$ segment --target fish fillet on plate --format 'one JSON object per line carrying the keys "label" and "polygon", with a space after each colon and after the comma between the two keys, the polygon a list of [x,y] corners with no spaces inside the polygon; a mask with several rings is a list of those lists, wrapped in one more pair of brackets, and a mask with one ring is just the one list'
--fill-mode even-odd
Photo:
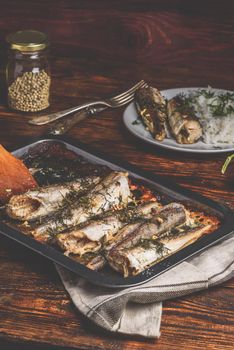
{"label": "fish fillet on plate", "polygon": [[171,133],[179,144],[192,144],[197,142],[201,138],[202,134],[202,127],[198,119],[195,114],[194,110],[190,107],[183,107],[183,101],[179,96],[168,101],[167,107],[168,113],[168,125],[169,123]]}
{"label": "fish fillet on plate", "polygon": [[141,88],[136,91],[134,96],[135,100],[135,104],[138,112],[142,119],[146,127],[150,132],[155,139],[161,141],[166,137],[166,129],[165,125],[166,119],[166,102],[160,92],[155,88],[149,86],[147,87]]}

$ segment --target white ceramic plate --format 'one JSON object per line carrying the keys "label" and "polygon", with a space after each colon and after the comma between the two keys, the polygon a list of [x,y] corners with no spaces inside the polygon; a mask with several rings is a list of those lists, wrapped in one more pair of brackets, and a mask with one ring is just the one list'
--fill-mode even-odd
{"label": "white ceramic plate", "polygon": [[[143,123],[135,124],[133,123],[138,119],[138,115],[133,101],[125,110],[123,117],[124,123],[127,128],[132,134],[150,144],[173,150],[180,151],[198,153],[214,153],[227,152],[234,151],[234,145],[222,145],[222,147],[218,147],[211,144],[211,145],[206,144],[202,141],[189,145],[183,145],[179,144],[172,138],[167,137],[161,142],[154,139],[148,131],[144,127]],[[179,94],[180,93],[187,93],[190,91],[201,89],[202,88],[178,88],[174,89],[171,89],[160,91],[165,98],[170,99]],[[213,89],[213,90],[224,94],[228,90]]]}

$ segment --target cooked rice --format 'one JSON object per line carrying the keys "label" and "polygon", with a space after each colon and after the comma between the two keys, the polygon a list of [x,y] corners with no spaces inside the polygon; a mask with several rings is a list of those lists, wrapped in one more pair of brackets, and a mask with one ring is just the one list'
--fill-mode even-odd
{"label": "cooked rice", "polygon": [[[214,116],[212,112],[210,105],[215,106],[217,105],[217,98],[218,94],[216,92],[214,97],[208,98],[201,95],[196,96],[196,92],[193,104],[203,128],[203,134],[202,138],[204,143],[211,144],[216,146],[220,146],[224,144],[229,145],[234,144],[234,113],[229,113],[225,116]],[[228,107],[232,106],[231,109],[233,112],[234,102],[230,101],[225,107],[226,111]],[[212,89],[208,87],[207,91],[212,91]]]}

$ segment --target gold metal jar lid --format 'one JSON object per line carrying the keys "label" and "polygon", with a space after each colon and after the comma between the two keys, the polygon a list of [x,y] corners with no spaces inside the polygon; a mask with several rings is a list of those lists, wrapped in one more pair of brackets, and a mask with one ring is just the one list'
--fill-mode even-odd
{"label": "gold metal jar lid", "polygon": [[9,34],[6,39],[12,49],[21,51],[25,52],[38,51],[45,49],[48,45],[49,44],[48,39],[46,34],[39,31],[31,30],[25,30],[21,31],[18,31],[14,33]]}

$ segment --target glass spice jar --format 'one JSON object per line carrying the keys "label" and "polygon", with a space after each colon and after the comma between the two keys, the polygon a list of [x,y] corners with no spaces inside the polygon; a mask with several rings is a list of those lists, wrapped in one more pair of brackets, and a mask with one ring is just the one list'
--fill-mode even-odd
{"label": "glass spice jar", "polygon": [[9,56],[6,70],[6,74],[8,93],[8,103],[10,108],[26,112],[34,112],[46,109],[49,105],[51,76],[47,56],[48,39],[44,33],[32,30],[25,30],[13,33],[7,36],[7,41],[9,44]]}

